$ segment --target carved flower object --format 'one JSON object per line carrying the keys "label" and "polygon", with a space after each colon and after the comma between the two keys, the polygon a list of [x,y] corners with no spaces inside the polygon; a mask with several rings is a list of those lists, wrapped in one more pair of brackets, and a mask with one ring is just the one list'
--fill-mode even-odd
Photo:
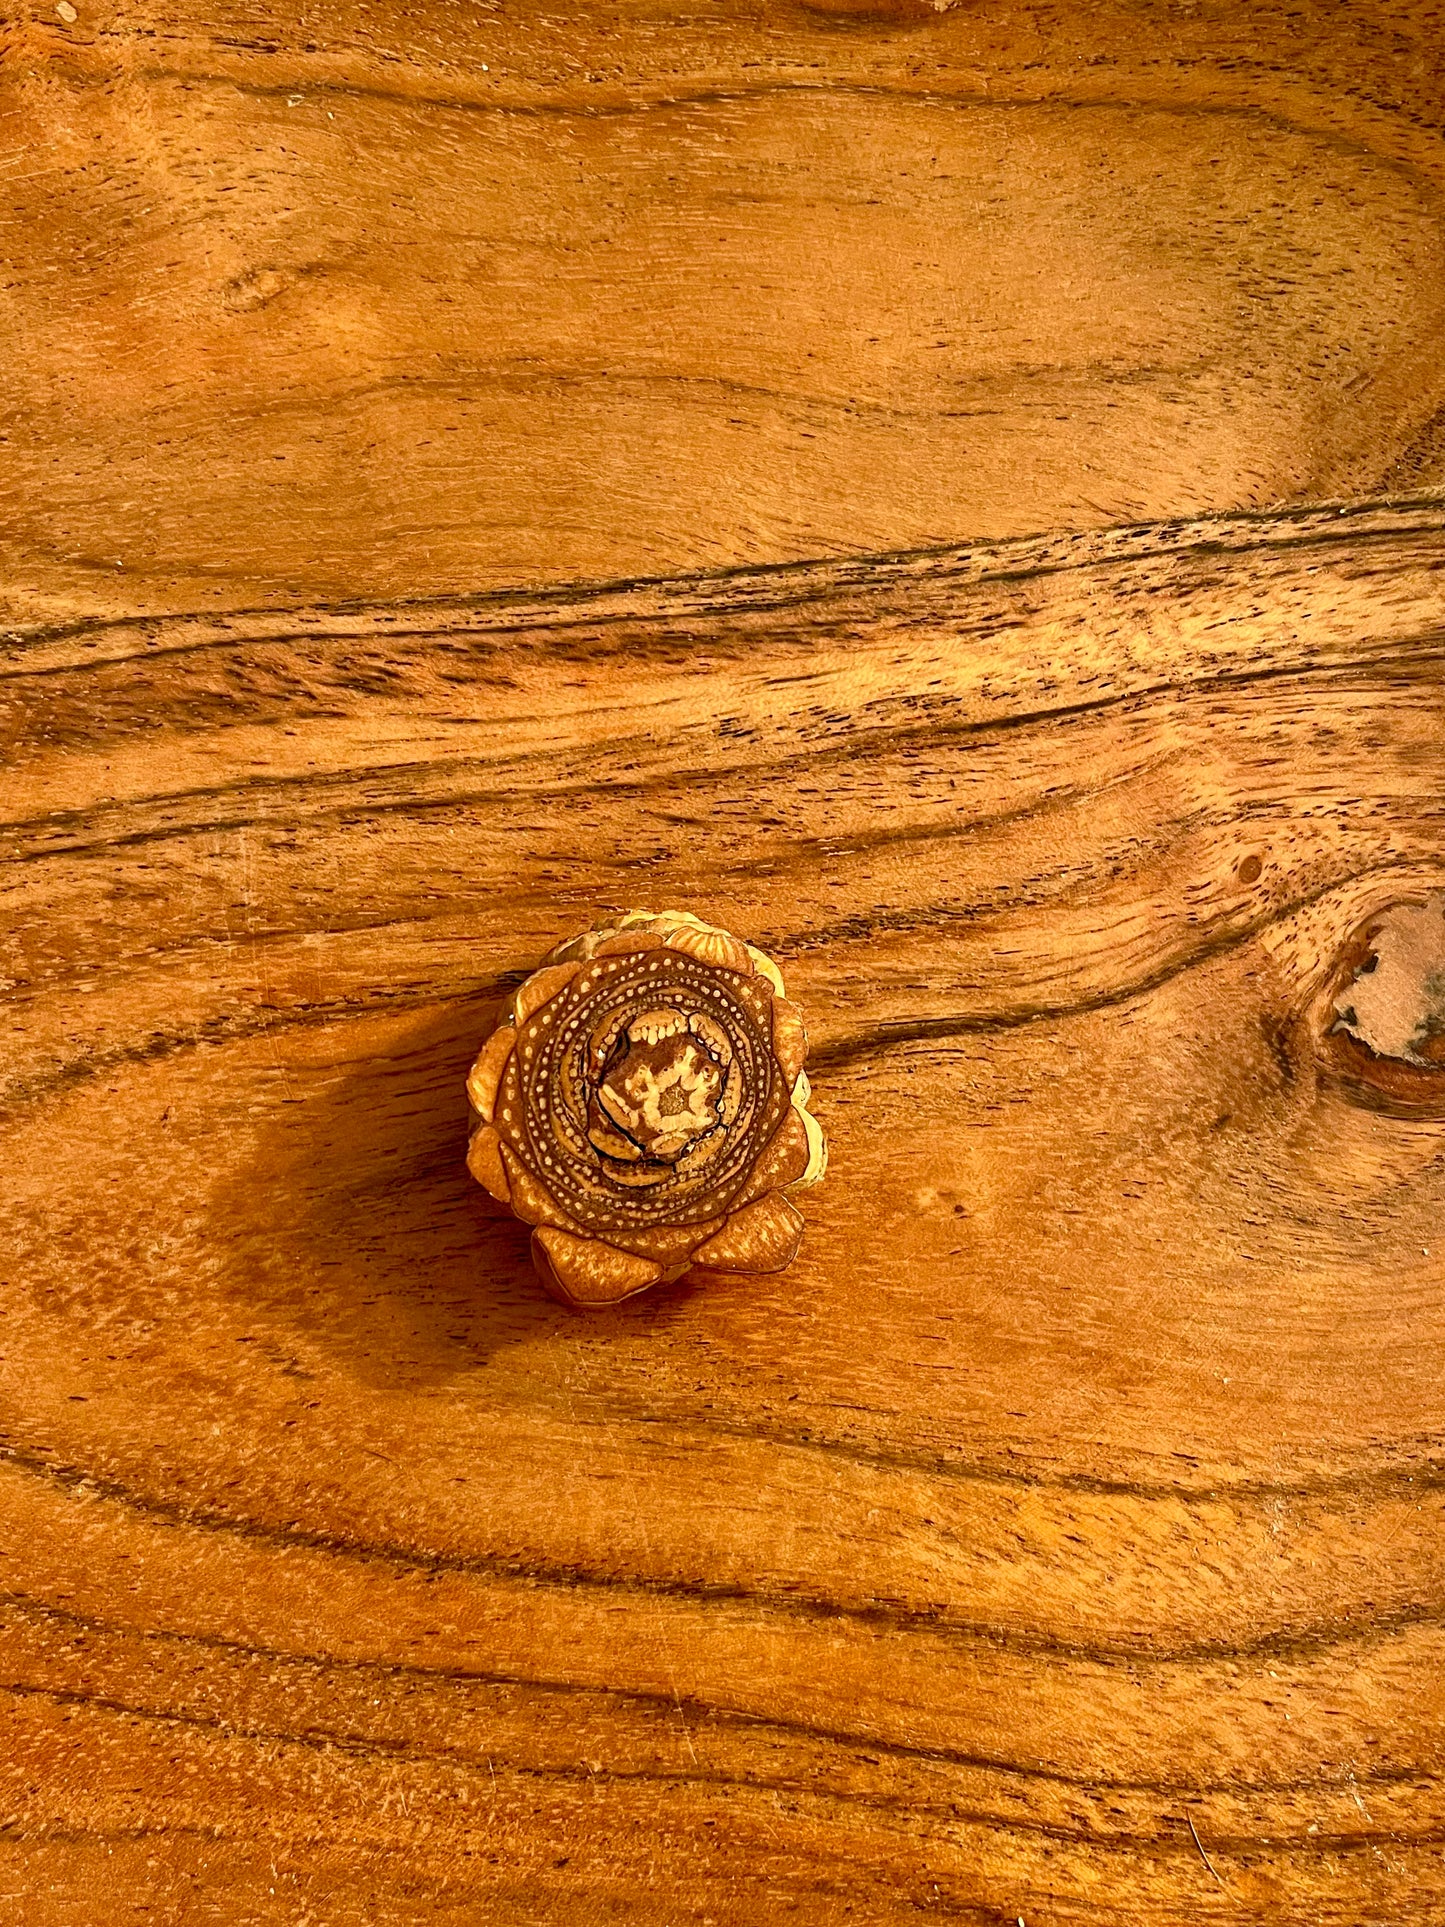
{"label": "carved flower object", "polygon": [[468,1095],[480,1119],[467,1152],[472,1175],[533,1228],[532,1256],[546,1287],[567,1304],[610,1306],[697,1266],[743,1273],[780,1271],[796,1256],[804,1221],[786,1193],[821,1179],[827,1164],[823,1132],[808,1110],[805,1030],[776,966],[761,951],[687,913],[634,911],[561,944],[513,995],[468,1075]]}

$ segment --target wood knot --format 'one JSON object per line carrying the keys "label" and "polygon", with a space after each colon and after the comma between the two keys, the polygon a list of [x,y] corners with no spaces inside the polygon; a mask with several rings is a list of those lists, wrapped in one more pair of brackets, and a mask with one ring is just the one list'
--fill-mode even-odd
{"label": "wood knot", "polygon": [[1421,900],[1401,902],[1382,909],[1359,927],[1347,942],[1321,1003],[1320,1048],[1325,1069],[1351,1100],[1402,1115],[1445,1115],[1445,892]]}

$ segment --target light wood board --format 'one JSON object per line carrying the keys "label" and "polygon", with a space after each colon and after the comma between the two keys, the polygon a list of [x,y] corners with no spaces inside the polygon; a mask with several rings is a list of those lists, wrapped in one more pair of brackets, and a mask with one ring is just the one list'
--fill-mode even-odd
{"label": "light wood board", "polygon": [[[1441,1919],[1442,1118],[1374,1109],[1326,1075],[1319,1045],[1338,957],[1375,908],[1441,889],[1445,514],[1428,504],[1167,527],[573,595],[66,628],[11,648],[4,973],[12,981],[4,1300],[5,1882],[27,1922],[149,1919],[622,1921],[1153,1921]],[[816,1102],[835,1156],[792,1271],[728,1288],[683,1286],[588,1319],[542,1297],[517,1226],[464,1173],[464,1071],[501,994],[567,928],[636,903],[691,905],[777,954],[813,1025]]]}
{"label": "light wood board", "polygon": [[[1445,889],[1445,16],[1435,4],[821,0],[764,7],[180,4],[25,5],[0,29],[0,1001],[0,1927],[767,1927],[956,1920],[974,1927],[1428,1927],[1445,1921],[1443,1073],[1345,1062],[1339,987],[1377,913]],[[689,907],[776,953],[813,1027],[816,1101],[835,1155],[793,1271],[743,1286],[700,1282],[589,1320],[542,1297],[518,1229],[465,1176],[463,1073],[500,1000],[560,935],[632,905]]]}
{"label": "light wood board", "polygon": [[643,4],[560,13],[529,6],[339,4],[320,10],[88,0],[68,27],[47,3],[25,7],[3,40],[4,390],[3,618],[210,609],[674,573],[1428,487],[1445,481],[1445,11],[1427,2],[1229,7],[1178,0],[1071,7],[838,0],[690,12]]}

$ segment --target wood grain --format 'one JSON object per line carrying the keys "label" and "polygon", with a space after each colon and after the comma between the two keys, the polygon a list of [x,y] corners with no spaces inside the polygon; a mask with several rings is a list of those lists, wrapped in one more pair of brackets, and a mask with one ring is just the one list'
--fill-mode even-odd
{"label": "wood grain", "polygon": [[[44,0],[1,26],[0,996],[6,1012],[0,1262],[0,1927],[896,1924],[1419,1927],[1445,1922],[1444,1113],[1433,920],[1445,883],[1445,15],[1429,0],[1267,3],[786,0],[721,8],[207,4]],[[816,1103],[834,1153],[795,1268],[745,1285],[704,1277],[586,1320],[544,1299],[518,1228],[466,1176],[464,1072],[502,1001],[561,935],[633,904],[681,904],[778,954],[811,1022]]]}
{"label": "wood grain", "polygon": [[306,14],[240,0],[85,0],[71,25],[34,0],[15,11],[0,40],[5,200],[2,606],[12,622],[501,589],[858,553],[1436,486],[1445,481],[1445,13],[1429,0],[1231,6],[1138,0],[1063,9],[1004,0],[784,0],[704,12],[662,4],[569,9],[348,1]]}
{"label": "wood grain", "polygon": [[[1122,529],[587,590],[34,626],[6,649],[4,1185],[0,1921],[342,1921],[1131,1923],[1445,1921],[1442,1688],[1445,1072],[1400,1116],[1342,1080],[1328,1050],[1342,957],[1380,911],[1436,899],[1445,879],[1445,511],[1403,501]],[[683,903],[777,954],[812,1023],[816,1101],[835,1159],[791,1272],[725,1288],[703,1281],[588,1319],[548,1303],[529,1272],[525,1235],[465,1174],[463,1073],[499,1001],[558,936],[633,902]]]}

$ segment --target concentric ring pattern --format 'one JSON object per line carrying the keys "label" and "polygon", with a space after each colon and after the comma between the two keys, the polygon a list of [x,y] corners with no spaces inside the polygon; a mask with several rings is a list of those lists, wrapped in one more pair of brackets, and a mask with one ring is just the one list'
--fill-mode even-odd
{"label": "concentric ring pattern", "polygon": [[781,1269],[797,1251],[802,1221],[781,1192],[822,1176],[825,1154],[821,1131],[807,1111],[806,1034],[774,964],[750,946],[684,912],[631,912],[615,927],[601,926],[563,945],[515,994],[473,1068],[467,1088],[483,1124],[472,1139],[467,1160],[475,1176],[537,1231],[533,1252],[546,1283],[572,1302],[614,1303],[697,1263],[740,1272]]}
{"label": "concentric ring pattern", "polygon": [[[596,959],[584,966],[569,992],[538,1011],[519,1031],[497,1119],[503,1144],[543,1177],[570,1218],[601,1235],[618,1239],[665,1224],[699,1224],[718,1217],[739,1194],[757,1158],[781,1123],[789,1104],[772,1051],[769,1020],[770,993],[760,981],[708,965],[677,950],[661,947],[629,955]],[[687,1095],[687,1074],[718,1087],[709,1119],[674,1157],[654,1154],[659,1141],[640,1118],[629,1133],[615,1079],[631,1063],[635,1066],[626,1088],[650,1098],[663,1118],[687,1114],[666,1109],[670,1097]],[[646,1036],[648,1016],[666,1034],[654,1040]],[[654,1091],[675,1072],[659,1096]]]}

